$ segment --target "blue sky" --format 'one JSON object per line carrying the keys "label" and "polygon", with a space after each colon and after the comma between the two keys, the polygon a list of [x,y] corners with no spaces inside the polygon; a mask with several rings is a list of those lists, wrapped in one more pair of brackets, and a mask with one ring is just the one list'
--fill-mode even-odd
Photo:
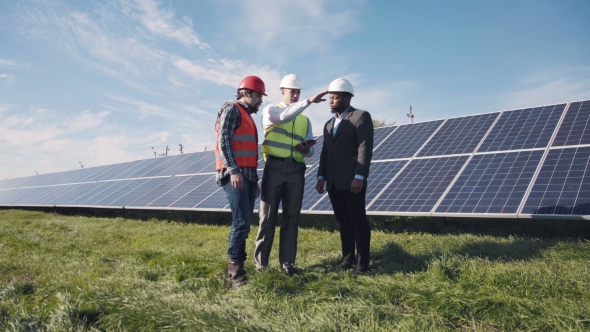
{"label": "blue sky", "polygon": [[[295,73],[304,80],[303,98],[325,89],[334,78],[346,77],[353,83],[356,93],[352,106],[370,111],[374,118],[402,124],[410,122],[406,115],[411,104],[416,121],[422,121],[586,99],[590,99],[590,1],[572,1],[413,1],[286,0],[200,1],[108,0],[104,1],[2,0],[0,8],[0,179],[75,169],[81,162],[88,167],[153,157],[152,146],[161,154],[168,145],[170,154],[177,154],[181,142],[186,153],[213,149],[213,127],[218,109],[225,101],[232,100],[238,83],[246,75],[258,75],[266,82],[268,95],[264,102],[280,102],[278,85],[284,74]],[[314,133],[321,133],[323,123],[331,117],[328,105],[324,103],[309,108],[305,113],[312,120]]]}

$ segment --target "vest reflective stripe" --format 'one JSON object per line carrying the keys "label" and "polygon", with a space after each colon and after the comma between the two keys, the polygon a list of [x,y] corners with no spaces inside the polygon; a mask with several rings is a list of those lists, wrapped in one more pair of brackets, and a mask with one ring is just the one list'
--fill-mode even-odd
{"label": "vest reflective stripe", "polygon": [[[267,155],[271,155],[277,157],[285,158],[292,156],[295,161],[304,162],[304,157],[302,153],[294,149],[293,147],[298,144],[305,141],[308,129],[308,118],[305,116],[300,114],[292,121],[278,125],[272,126],[265,129],[265,139],[260,147],[265,161],[267,160]],[[277,107],[282,108],[280,104]]]}
{"label": "vest reflective stripe", "polygon": [[265,139],[270,134],[274,132],[275,133],[281,134],[296,139],[301,142],[305,141],[305,138],[295,133],[292,133],[287,130],[283,128],[275,127],[269,127],[270,130],[266,131],[265,132]]}
{"label": "vest reflective stripe", "polygon": [[[240,112],[240,125],[234,132],[234,134],[231,140],[232,153],[236,162],[239,167],[257,167],[258,163],[258,141],[256,125],[250,115],[243,106],[238,103],[234,103]],[[216,169],[220,170],[224,168],[223,161],[219,146],[219,126],[218,121],[216,121],[215,130],[216,143],[215,147]]]}
{"label": "vest reflective stripe", "polygon": [[246,135],[235,135],[235,133],[232,139],[232,140],[237,141],[252,141],[256,142],[257,141],[257,137],[256,136]]}

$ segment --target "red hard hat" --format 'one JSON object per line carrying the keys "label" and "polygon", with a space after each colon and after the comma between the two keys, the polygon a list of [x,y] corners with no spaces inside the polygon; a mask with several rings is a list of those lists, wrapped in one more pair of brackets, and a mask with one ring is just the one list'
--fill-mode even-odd
{"label": "red hard hat", "polygon": [[265,85],[264,83],[259,77],[255,76],[246,76],[240,83],[238,87],[238,90],[243,89],[247,89],[255,91],[260,93],[265,96],[267,96],[265,92]]}

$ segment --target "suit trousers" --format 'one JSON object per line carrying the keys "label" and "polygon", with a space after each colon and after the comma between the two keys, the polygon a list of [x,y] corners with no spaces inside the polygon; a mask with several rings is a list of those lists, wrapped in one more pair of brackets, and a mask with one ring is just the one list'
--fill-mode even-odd
{"label": "suit trousers", "polygon": [[[333,184],[328,193],[332,205],[335,217],[339,223],[340,234],[342,246],[342,250],[343,262],[350,264],[356,264],[358,268],[365,270],[369,268],[371,231],[369,222],[366,216],[365,200],[366,188],[363,188],[360,193],[352,193],[349,189],[343,190],[337,190]],[[355,260],[355,246],[356,244],[357,256]]]}
{"label": "suit trousers", "polygon": [[306,168],[305,163],[295,162],[288,162],[271,159],[267,159],[261,184],[261,196],[259,213],[260,217],[259,225],[254,256],[256,267],[260,269],[268,266],[270,253],[273,243],[279,208],[282,201],[282,221],[280,225],[279,260],[281,267],[294,267],[297,250],[298,226],[304,189],[305,175]]}

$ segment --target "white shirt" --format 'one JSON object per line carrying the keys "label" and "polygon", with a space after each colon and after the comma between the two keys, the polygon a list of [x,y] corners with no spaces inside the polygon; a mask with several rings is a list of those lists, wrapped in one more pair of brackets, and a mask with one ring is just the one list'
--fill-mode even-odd
{"label": "white shirt", "polygon": [[346,114],[350,108],[350,105],[344,112],[339,115],[336,113],[334,117],[335,117],[335,119],[333,127],[333,135],[335,135],[337,131],[337,129],[342,119]]}
{"label": "white shirt", "polygon": [[[279,107],[276,105],[268,105],[264,107],[262,115],[262,121],[263,129],[266,129],[272,126],[277,125],[284,124],[294,120],[300,114],[310,105],[307,100],[303,100],[286,106],[283,102],[279,104],[283,107]],[[314,140],[311,123],[308,118],[308,128],[305,139],[306,140]],[[307,154],[304,154],[304,157],[308,158],[314,155],[315,148],[312,146]]]}

